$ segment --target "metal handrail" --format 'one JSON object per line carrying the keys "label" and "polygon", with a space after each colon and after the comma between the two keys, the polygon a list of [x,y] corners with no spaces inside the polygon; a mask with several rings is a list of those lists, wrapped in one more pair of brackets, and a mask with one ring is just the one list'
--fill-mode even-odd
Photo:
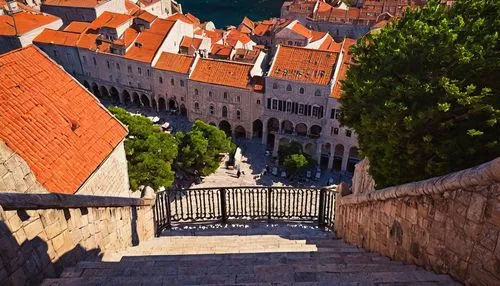
{"label": "metal handrail", "polygon": [[335,201],[337,193],[335,188],[310,188],[251,186],[244,186],[240,187],[220,187],[167,190],[158,193],[154,209],[154,219],[156,235],[160,235],[163,230],[171,228],[173,223],[219,222],[226,223],[231,219],[244,220],[266,220],[270,221],[281,220],[310,222],[317,223],[320,228],[333,230],[335,219]]}

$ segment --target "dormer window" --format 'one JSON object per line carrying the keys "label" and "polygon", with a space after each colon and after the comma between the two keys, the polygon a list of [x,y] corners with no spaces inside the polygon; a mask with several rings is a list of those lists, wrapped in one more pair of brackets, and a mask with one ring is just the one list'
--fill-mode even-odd
{"label": "dormer window", "polygon": [[142,46],[142,44],[138,42],[135,42],[135,46],[141,48]]}

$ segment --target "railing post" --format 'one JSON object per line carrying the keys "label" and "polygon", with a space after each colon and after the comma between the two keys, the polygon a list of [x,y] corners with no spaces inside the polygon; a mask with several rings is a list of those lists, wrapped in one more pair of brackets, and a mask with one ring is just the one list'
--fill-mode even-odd
{"label": "railing post", "polygon": [[166,207],[166,219],[167,221],[165,229],[171,229],[172,225],[171,224],[171,215],[172,217],[171,211],[170,194],[169,190],[164,193],[165,194],[164,198],[164,200],[166,195],[166,203],[165,201]]}
{"label": "railing post", "polygon": [[268,223],[272,222],[271,221],[271,217],[272,205],[271,207],[272,201],[272,197],[271,199],[272,193],[272,189],[270,186],[267,190],[267,209]]}
{"label": "railing post", "polygon": [[223,223],[227,223],[227,212],[226,195],[226,190],[223,188],[221,188],[220,191],[220,203],[221,209],[222,221]]}
{"label": "railing post", "polygon": [[325,229],[326,224],[325,221],[326,201],[326,189],[324,188],[323,187],[320,191],[319,204],[318,223],[319,228],[324,229]]}

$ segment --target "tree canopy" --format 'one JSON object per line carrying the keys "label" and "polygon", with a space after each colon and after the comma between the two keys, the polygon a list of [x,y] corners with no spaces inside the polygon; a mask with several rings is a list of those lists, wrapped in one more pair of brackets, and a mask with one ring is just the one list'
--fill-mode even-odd
{"label": "tree canopy", "polygon": [[112,107],[108,109],[124,124],[129,128],[129,135],[125,141],[125,149],[128,163],[129,177],[131,188],[135,190],[142,185],[151,187],[157,189],[162,186],[166,188],[170,187],[173,183],[175,174],[171,166],[174,160],[177,156],[177,140],[170,134],[161,132],[160,126],[152,123],[149,119],[142,116],[136,116],[132,115],[122,108]]}
{"label": "tree canopy", "polygon": [[369,34],[351,49],[354,60],[342,85],[343,95],[340,101],[343,109],[341,123],[356,130],[362,154],[370,158],[371,172],[378,187],[382,187],[431,177],[470,167],[492,159],[500,155],[500,99],[498,95],[500,73],[499,68],[500,64],[498,40],[500,28],[500,0],[458,0],[449,10],[435,0],[430,0],[425,7],[407,12],[403,18],[388,25],[378,34]]}
{"label": "tree canopy", "polygon": [[311,164],[311,160],[306,155],[302,153],[297,153],[299,154],[292,154],[285,157],[284,160],[283,165],[286,170],[288,174],[292,175],[300,171],[302,171],[308,166]]}
{"label": "tree canopy", "polygon": [[195,170],[199,170],[202,175],[207,175],[216,171],[220,164],[220,154],[234,152],[235,146],[225,132],[216,127],[197,120],[190,131],[186,133],[178,132],[176,135],[179,147],[179,151],[177,163],[180,167]]}

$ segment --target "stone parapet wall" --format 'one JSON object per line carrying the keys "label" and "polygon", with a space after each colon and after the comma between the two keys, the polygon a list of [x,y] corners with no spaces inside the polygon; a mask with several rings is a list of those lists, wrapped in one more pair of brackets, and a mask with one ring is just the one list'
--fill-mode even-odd
{"label": "stone parapet wall", "polygon": [[440,177],[357,195],[348,195],[338,199],[336,208],[336,234],[350,243],[406,263],[416,264],[440,273],[447,273],[468,285],[500,285],[500,157],[480,166]]}
{"label": "stone parapet wall", "polygon": [[81,259],[102,256],[104,252],[122,250],[154,237],[153,213],[152,208],[155,199],[136,199],[105,197],[81,196],[65,196],[50,194],[31,195],[23,194],[1,194],[0,199],[0,285],[31,285],[36,284],[46,277],[55,277],[61,273],[62,268],[74,265]]}

